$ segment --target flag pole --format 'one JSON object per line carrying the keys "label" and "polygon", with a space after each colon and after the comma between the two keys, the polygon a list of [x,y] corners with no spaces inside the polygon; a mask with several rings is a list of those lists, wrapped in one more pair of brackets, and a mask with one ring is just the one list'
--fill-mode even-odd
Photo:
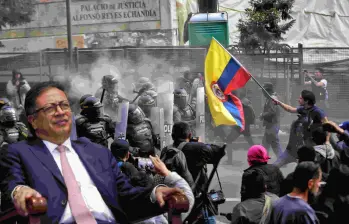
{"label": "flag pole", "polygon": [[218,40],[213,37],[211,38],[213,39],[228,53],[239,65],[245,69],[253,80],[267,95],[270,99],[272,98],[265,88],[257,81],[259,80],[256,80],[254,76],[249,72],[248,71],[232,54],[223,46],[222,45]]}

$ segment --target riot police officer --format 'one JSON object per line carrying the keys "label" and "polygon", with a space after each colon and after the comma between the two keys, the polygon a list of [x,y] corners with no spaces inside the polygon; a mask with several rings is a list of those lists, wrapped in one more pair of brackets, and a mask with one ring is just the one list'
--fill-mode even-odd
{"label": "riot police officer", "polygon": [[85,98],[81,104],[82,109],[80,115],[76,119],[76,128],[78,137],[84,137],[88,138],[93,142],[100,144],[108,148],[108,137],[114,138],[115,129],[115,125],[109,116],[103,113],[103,106],[100,102],[99,99],[93,96],[88,96],[90,97]]}
{"label": "riot police officer", "polygon": [[140,97],[138,101],[138,105],[142,110],[145,114],[146,118],[150,119],[151,113],[151,109],[156,106],[156,104],[155,100],[152,96],[148,95],[144,95]]}
{"label": "riot police officer", "polygon": [[[134,93],[137,93],[139,97],[146,95],[147,95],[151,96],[156,102],[157,94],[156,88],[155,86],[151,81],[150,79],[145,77],[141,77],[135,85]],[[136,97],[135,104],[138,104],[138,102],[140,98],[137,99],[137,95]]]}
{"label": "riot police officer", "polygon": [[0,144],[2,148],[5,145],[17,142],[22,140],[27,139],[29,132],[25,125],[17,120],[16,110],[13,107],[9,106],[4,106],[0,111]]}
{"label": "riot police officer", "polygon": [[119,82],[117,78],[112,75],[104,75],[102,79],[102,87],[98,89],[95,95],[95,97],[101,99],[106,113],[111,116],[116,115],[118,110],[119,103],[122,102],[123,98],[119,96],[118,89],[119,89],[118,82]]}
{"label": "riot police officer", "polygon": [[199,73],[195,73],[188,70],[184,71],[183,77],[178,80],[177,81],[176,85],[177,87],[175,88],[184,88],[186,91],[188,95],[188,103],[192,105],[194,108],[196,105],[196,98],[197,98],[196,94],[197,88],[205,86],[204,85],[202,79],[202,75]]}
{"label": "riot police officer", "polygon": [[141,108],[134,104],[130,104],[128,114],[128,122],[127,126],[126,139],[130,142],[130,146],[139,148],[139,157],[147,157],[150,155],[154,156],[156,152],[155,148],[159,142],[157,136],[154,134],[152,125],[149,119],[147,119],[144,113]]}
{"label": "riot police officer", "polygon": [[186,122],[190,125],[192,133],[195,133],[196,119],[196,112],[194,108],[188,102],[188,97],[187,91],[183,88],[178,89],[174,90],[174,101],[173,122],[175,123],[180,121],[184,121]]}

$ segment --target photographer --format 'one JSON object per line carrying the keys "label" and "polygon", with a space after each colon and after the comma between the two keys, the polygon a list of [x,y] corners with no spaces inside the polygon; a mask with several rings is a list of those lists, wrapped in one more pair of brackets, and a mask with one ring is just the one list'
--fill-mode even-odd
{"label": "photographer", "polygon": [[[208,145],[204,143],[198,142],[197,143],[198,139],[193,138],[190,129],[190,125],[185,122],[178,122],[173,125],[172,132],[173,146],[181,150],[185,156],[185,157],[188,162],[187,166],[197,187],[195,189],[194,194],[197,198],[201,195],[206,195],[207,192],[203,192],[208,180],[207,173],[205,166],[207,164],[214,163],[218,162],[221,157],[225,154],[225,150],[221,150],[221,147],[214,145]],[[168,146],[162,150],[160,158],[164,159]],[[208,216],[214,219],[214,215],[213,211],[208,211]]]}
{"label": "photographer", "polygon": [[150,182],[153,180],[147,176],[144,172],[140,171],[138,171],[136,167],[133,164],[133,160],[132,156],[130,152],[130,148],[129,143],[125,140],[119,139],[121,140],[117,140],[112,143],[110,148],[112,153],[116,159],[118,163],[118,166],[121,170],[126,176],[130,177],[132,184],[145,187],[153,184]]}
{"label": "photographer", "polygon": [[[188,213],[183,213],[181,217],[183,221],[189,213],[194,204],[194,196],[188,183],[175,172],[170,172],[166,167],[164,163],[157,157],[152,157],[151,155],[149,160],[152,166],[151,170],[154,175],[154,180],[147,175],[144,171],[139,171],[139,164],[135,164],[137,160],[135,160],[131,154],[130,150],[132,149],[127,141],[123,140],[115,140],[111,145],[111,151],[118,163],[118,165],[123,173],[131,179],[132,185],[152,188],[153,187],[160,184],[176,187],[182,189],[189,200],[190,206]],[[139,224],[155,224],[159,223],[168,224],[167,219],[165,215],[161,215],[136,223]],[[150,167],[146,168],[149,169]]]}
{"label": "photographer", "polygon": [[18,110],[19,110],[19,114],[22,110],[24,105],[25,97],[26,93],[30,90],[30,87],[28,83],[23,76],[22,73],[16,70],[12,70],[12,79],[8,81],[7,85],[6,86],[6,92],[8,96],[13,103],[13,107]]}

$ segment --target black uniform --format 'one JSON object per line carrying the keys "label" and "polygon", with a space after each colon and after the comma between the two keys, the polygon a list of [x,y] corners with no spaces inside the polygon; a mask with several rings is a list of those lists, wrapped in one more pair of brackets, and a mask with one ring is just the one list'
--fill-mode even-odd
{"label": "black uniform", "polygon": [[115,129],[115,125],[112,120],[109,116],[104,114],[102,110],[103,109],[102,105],[96,97],[92,96],[88,96],[82,103],[82,108],[81,114],[77,117],[75,123],[76,123],[77,137],[84,137],[88,138],[93,142],[103,145],[108,148],[108,138],[110,137],[114,138]]}
{"label": "black uniform", "polygon": [[196,112],[192,105],[188,104],[188,97],[189,97],[185,89],[181,88],[182,89],[176,89],[174,92],[174,101],[173,122],[175,123],[180,121],[184,121],[188,123],[189,123],[192,132],[195,137],[196,121]]}
{"label": "black uniform", "polygon": [[144,113],[141,108],[131,103],[129,107],[128,122],[127,127],[126,138],[129,142],[131,147],[135,147],[139,148],[139,152],[141,157],[155,154],[155,150],[154,146],[158,143],[158,139],[155,135],[153,131],[152,125],[149,119],[146,118]]}

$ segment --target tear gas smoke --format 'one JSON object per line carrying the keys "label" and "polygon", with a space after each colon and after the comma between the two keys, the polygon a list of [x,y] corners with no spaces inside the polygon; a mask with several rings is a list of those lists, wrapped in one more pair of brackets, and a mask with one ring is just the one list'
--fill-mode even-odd
{"label": "tear gas smoke", "polygon": [[169,82],[169,81],[173,82],[182,75],[184,71],[190,69],[187,66],[179,67],[172,65],[169,60],[161,59],[147,55],[140,55],[136,62],[123,59],[111,59],[106,56],[102,56],[92,64],[80,64],[79,67],[80,72],[71,72],[61,67],[57,69],[57,76],[63,76],[69,80],[71,87],[68,93],[71,97],[79,98],[85,94],[90,94],[94,95],[101,86],[101,80],[104,75],[113,74],[119,81],[119,94],[127,99],[132,100],[136,95],[133,91],[133,84],[137,83],[138,79],[141,77],[146,77],[152,80],[153,84],[157,86],[157,83]]}

